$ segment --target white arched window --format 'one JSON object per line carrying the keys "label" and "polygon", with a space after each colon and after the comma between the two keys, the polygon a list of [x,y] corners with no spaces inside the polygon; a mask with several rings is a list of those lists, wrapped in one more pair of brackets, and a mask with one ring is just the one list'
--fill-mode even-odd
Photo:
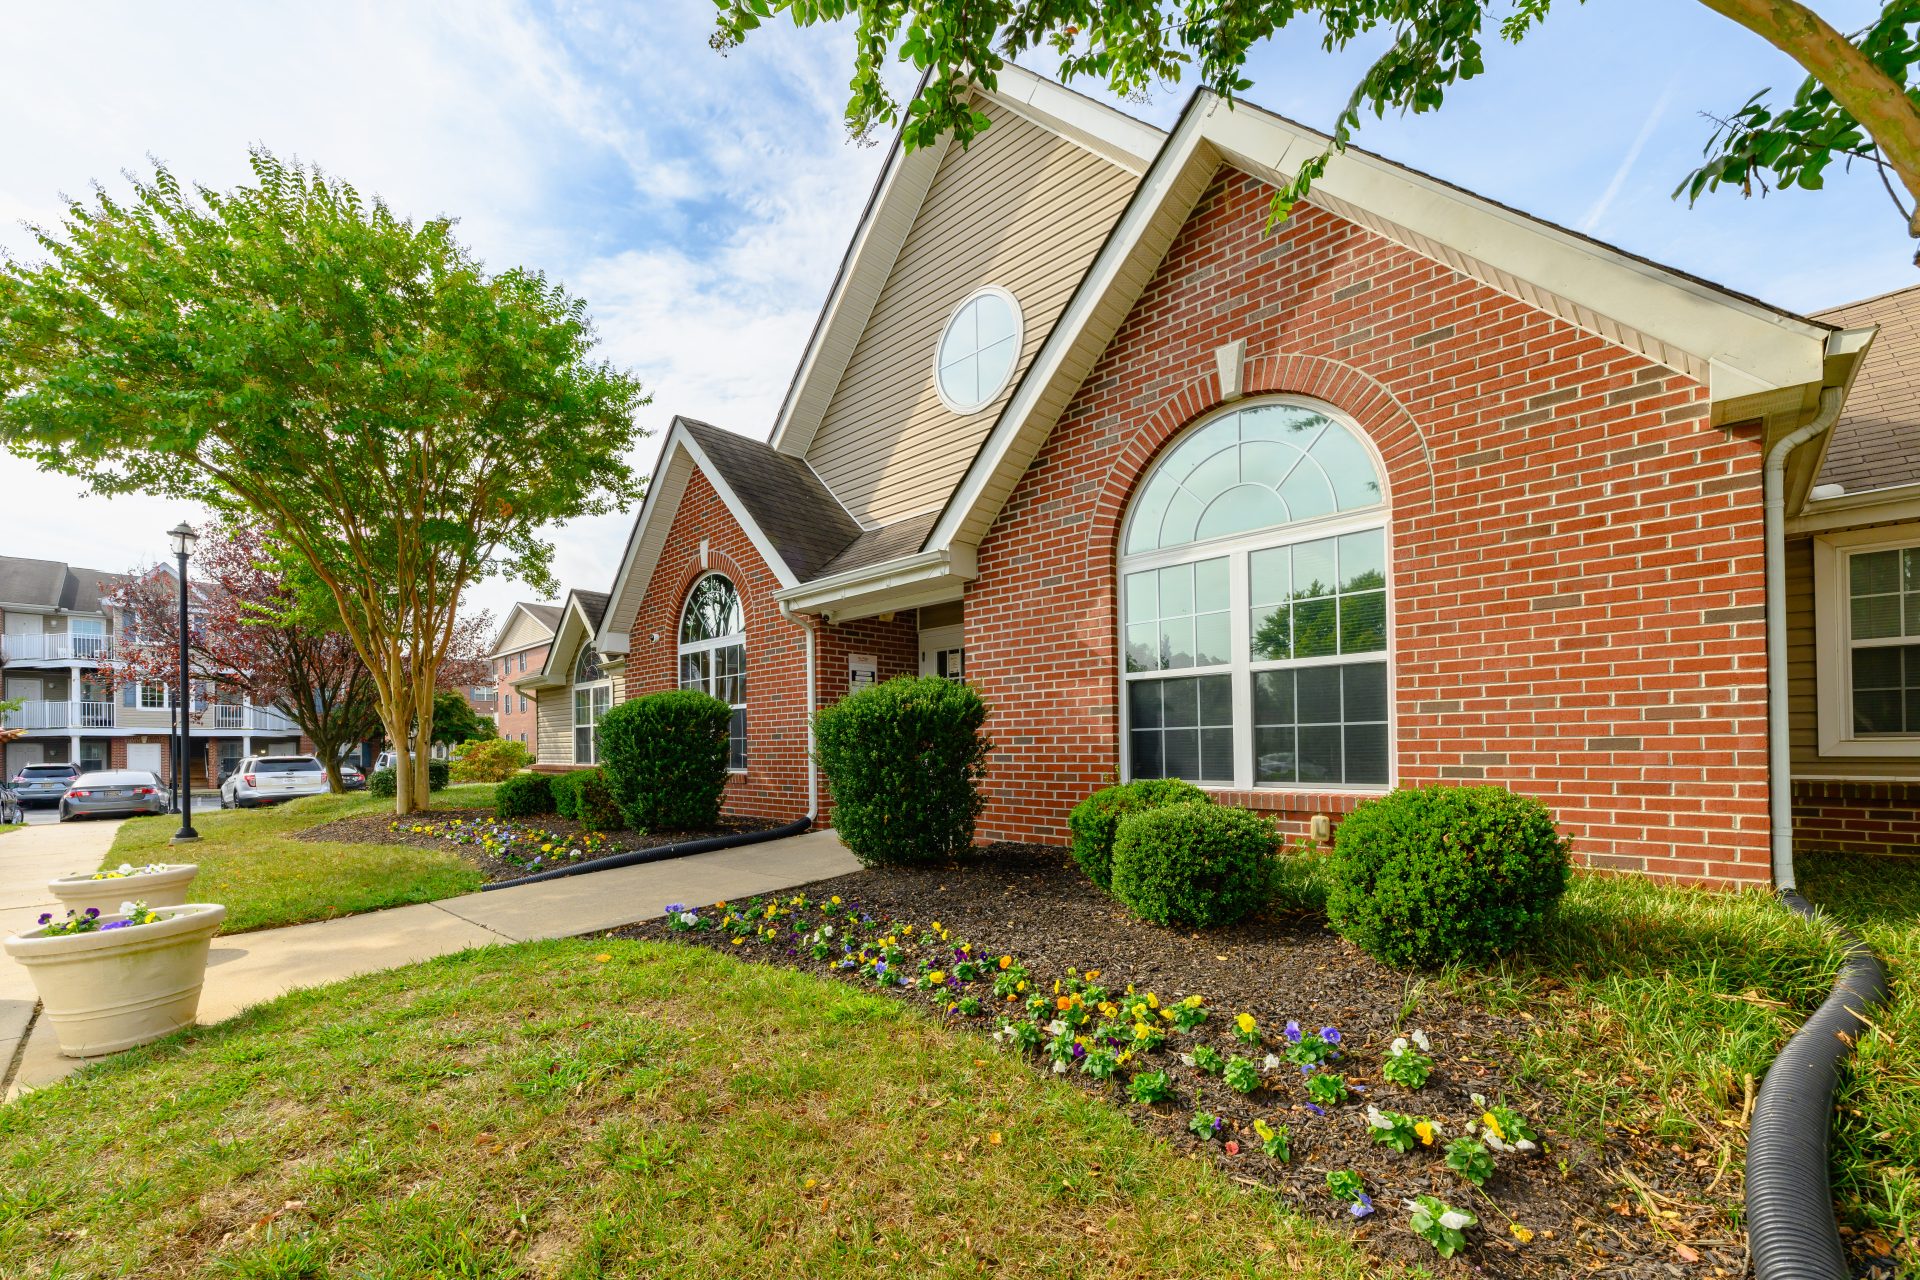
{"label": "white arched window", "polygon": [[1320,408],[1291,399],[1236,406],[1201,423],[1165,454],[1130,503],[1121,540],[1122,751],[1128,778],[1177,777],[1221,787],[1384,788],[1391,777],[1386,495],[1373,451],[1357,431]]}
{"label": "white arched window", "polygon": [[734,708],[730,724],[730,768],[743,771],[746,766],[746,701],[744,656],[745,642],[744,619],[739,598],[733,584],[721,574],[708,574],[697,581],[690,592],[682,616],[679,639],[680,687],[709,693]]}
{"label": "white arched window", "polygon": [[575,764],[597,764],[597,731],[599,720],[611,706],[611,681],[604,671],[597,651],[590,640],[581,648],[572,673],[573,699],[573,755]]}

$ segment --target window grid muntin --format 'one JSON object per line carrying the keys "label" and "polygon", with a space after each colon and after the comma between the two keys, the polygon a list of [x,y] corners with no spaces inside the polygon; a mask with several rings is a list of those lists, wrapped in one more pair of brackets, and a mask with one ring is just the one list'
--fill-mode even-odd
{"label": "window grid muntin", "polygon": [[[1920,545],[1908,544],[1865,548],[1845,555],[1843,617],[1847,630],[1847,683],[1846,710],[1853,738],[1895,738],[1920,736]],[[1863,617],[1875,634],[1861,635]],[[1891,699],[1876,715],[1873,703]],[[1877,606],[1883,617],[1873,618]]]}
{"label": "window grid muntin", "polygon": [[[689,591],[680,624],[680,636],[687,636],[697,608],[706,609],[698,633],[702,638],[680,641],[677,659],[677,684],[681,689],[697,689],[728,703],[732,710],[729,722],[729,770],[743,773],[747,767],[746,679],[744,609],[733,583],[724,575],[710,572],[699,579]],[[718,583],[731,595],[731,604],[717,613],[711,608],[717,589],[708,585]],[[716,620],[737,625],[740,630],[711,635]]]}
{"label": "window grid muntin", "polygon": [[[1227,673],[1233,679],[1235,790],[1289,788],[1372,793],[1391,788],[1395,776],[1393,675],[1394,667],[1392,544],[1382,465],[1365,433],[1319,404],[1291,397],[1281,397],[1265,402],[1300,406],[1340,424],[1365,454],[1381,491],[1379,503],[1302,520],[1293,524],[1197,540],[1183,544],[1117,556],[1119,635],[1116,641],[1116,663],[1123,690],[1119,710],[1122,777],[1136,778],[1132,755],[1129,686],[1136,681],[1167,678],[1177,673],[1129,670],[1126,650],[1127,576],[1141,571],[1224,556],[1230,560],[1229,584],[1232,616],[1238,621],[1249,618],[1250,594],[1249,556],[1256,551],[1373,530],[1383,538],[1384,649],[1368,653],[1366,661],[1385,664],[1386,702],[1386,783],[1301,784],[1256,782],[1252,695],[1255,671],[1354,664],[1358,655],[1343,654],[1306,658],[1259,660],[1252,658],[1249,631],[1242,621],[1231,627],[1233,650],[1230,663],[1179,669],[1178,678]],[[1124,549],[1135,508],[1130,502],[1120,541]],[[1203,423],[1192,431],[1203,431],[1209,423]]]}
{"label": "window grid muntin", "polygon": [[[936,393],[947,409],[960,414],[972,414],[988,406],[1004,389],[1016,370],[1025,336],[1023,311],[1014,295],[1002,287],[991,285],[974,290],[953,309],[936,342],[932,367]],[[1001,336],[981,343],[980,322],[984,308],[990,306],[1004,307],[1008,327]],[[966,370],[973,380],[965,386],[949,383],[948,373]],[[993,354],[994,377],[984,379],[979,375],[989,351]]]}

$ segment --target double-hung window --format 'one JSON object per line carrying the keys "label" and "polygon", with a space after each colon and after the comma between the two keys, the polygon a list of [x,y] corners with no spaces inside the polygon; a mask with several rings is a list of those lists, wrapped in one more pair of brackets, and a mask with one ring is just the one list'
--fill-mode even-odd
{"label": "double-hung window", "polygon": [[1920,756],[1920,527],[1853,531],[1816,538],[1813,543],[1819,754],[1832,757]]}
{"label": "double-hung window", "polygon": [[694,584],[683,610],[678,647],[680,688],[705,691],[732,707],[729,734],[729,767],[736,771],[746,770],[747,724],[744,617],[737,591],[727,577],[709,572]]}
{"label": "double-hung window", "polygon": [[1215,786],[1332,789],[1384,788],[1392,780],[1386,502],[1378,466],[1360,434],[1318,407],[1290,399],[1239,405],[1200,424],[1168,451],[1135,493],[1122,536],[1120,565],[1123,750],[1128,778],[1175,777]]}
{"label": "double-hung window", "polygon": [[589,642],[580,650],[573,673],[573,754],[575,764],[597,764],[597,732],[600,719],[611,706],[611,681],[606,675],[595,647]]}

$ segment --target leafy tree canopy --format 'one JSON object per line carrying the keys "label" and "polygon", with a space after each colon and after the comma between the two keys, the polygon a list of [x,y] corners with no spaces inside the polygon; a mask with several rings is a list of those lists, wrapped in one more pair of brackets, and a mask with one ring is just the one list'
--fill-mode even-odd
{"label": "leafy tree canopy", "polygon": [[453,691],[441,691],[434,696],[433,741],[450,745],[495,738],[498,732],[493,723],[475,712],[462,693]]}
{"label": "leafy tree canopy", "polygon": [[[1006,61],[1034,48],[1054,53],[1063,79],[1094,78],[1126,97],[1191,75],[1229,101],[1254,86],[1245,69],[1250,48],[1299,20],[1316,22],[1329,52],[1383,31],[1391,43],[1365,72],[1336,119],[1326,151],[1307,161],[1275,199],[1274,216],[1283,218],[1360,128],[1363,115],[1436,110],[1454,85],[1483,73],[1488,35],[1517,44],[1548,17],[1552,0],[1017,0],[718,0],[720,14],[713,44],[725,50],[780,13],[802,26],[850,18],[856,23],[856,56],[846,121],[857,137],[900,124],[908,148],[928,145],[950,131],[963,144],[989,123],[968,101],[968,79],[991,89]],[[1845,35],[1797,0],[1699,0],[1704,5],[1780,48],[1808,73],[1788,104],[1777,104],[1766,88],[1718,121],[1705,147],[1706,160],[1675,192],[1693,199],[1727,185],[1748,194],[1774,187],[1819,188],[1834,161],[1875,166],[1910,235],[1920,236],[1920,92],[1914,72],[1920,60],[1920,0],[1884,0],[1875,22]],[[883,73],[896,60],[928,74],[905,107],[885,88]]]}
{"label": "leafy tree canopy", "polygon": [[436,673],[458,633],[460,595],[474,581],[503,572],[552,591],[547,523],[625,508],[640,492],[625,457],[641,437],[632,415],[647,401],[633,378],[591,357],[595,339],[583,302],[535,271],[485,272],[442,217],[414,224],[341,182],[257,150],[250,156],[254,183],[228,192],[186,187],[161,166],[124,201],[99,190],[90,202],[70,200],[59,228],[34,228],[43,261],[0,261],[0,434],[13,452],[107,494],[141,491],[207,503],[226,515],[255,522],[309,567],[375,682],[382,721],[402,758],[395,805],[403,813],[423,802]]}

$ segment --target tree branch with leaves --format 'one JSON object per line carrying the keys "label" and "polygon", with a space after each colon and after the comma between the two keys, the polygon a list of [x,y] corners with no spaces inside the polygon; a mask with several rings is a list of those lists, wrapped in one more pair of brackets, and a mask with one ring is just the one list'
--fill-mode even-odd
{"label": "tree branch with leaves", "polygon": [[[989,124],[970,102],[970,82],[991,90],[1008,60],[1042,47],[1055,54],[1062,79],[1094,78],[1126,98],[1192,77],[1230,101],[1254,86],[1245,68],[1252,48],[1301,19],[1321,24],[1321,46],[1332,53],[1381,32],[1389,46],[1369,65],[1336,117],[1325,150],[1303,162],[1273,201],[1274,218],[1284,218],[1359,131],[1364,115],[1438,110],[1454,85],[1483,74],[1489,29],[1516,45],[1548,18],[1552,0],[1063,0],[721,0],[713,45],[728,49],[778,15],[804,26],[847,19],[854,22],[856,55],[846,121],[856,138],[898,125],[910,150],[952,133],[963,145]],[[1818,189],[1832,161],[1875,166],[1910,236],[1920,236],[1920,95],[1914,71],[1920,63],[1920,0],[1886,0],[1873,24],[1846,36],[1798,0],[1700,0],[1705,6],[1772,44],[1808,73],[1788,107],[1771,106],[1766,88],[1717,123],[1706,144],[1706,159],[1676,190],[1691,200],[1727,185],[1748,195],[1774,188]],[[915,96],[903,105],[885,88],[884,73],[896,61],[927,74]]]}
{"label": "tree branch with leaves", "polygon": [[463,593],[499,573],[554,591],[545,525],[627,508],[642,491],[625,458],[642,436],[633,415],[647,400],[633,377],[591,357],[596,339],[583,302],[535,271],[488,272],[454,236],[450,218],[410,222],[345,183],[256,149],[250,159],[254,182],[228,192],[186,187],[165,167],[132,182],[132,196],[70,200],[59,228],[33,228],[42,261],[0,261],[0,434],[9,449],[45,469],[82,478],[97,493],[144,492],[205,503],[239,523],[253,523],[306,568],[373,682],[380,719],[399,758],[396,812],[424,808],[437,674],[456,644]]}

